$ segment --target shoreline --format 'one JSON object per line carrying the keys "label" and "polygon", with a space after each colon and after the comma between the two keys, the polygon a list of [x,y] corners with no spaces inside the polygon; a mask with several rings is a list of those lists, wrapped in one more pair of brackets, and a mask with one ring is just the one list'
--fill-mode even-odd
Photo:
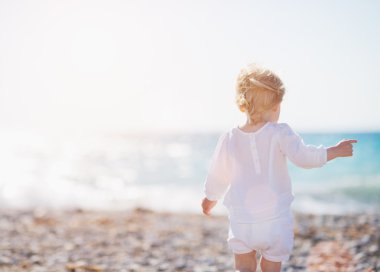
{"label": "shoreline", "polygon": [[[129,271],[233,271],[233,256],[226,243],[228,224],[227,216],[220,215],[207,217],[201,214],[189,213],[157,212],[141,208],[121,211],[100,210],[55,210],[33,209],[24,210],[0,209],[0,272],[5,271]],[[380,214],[324,215],[307,214],[293,211],[295,238],[293,252],[289,261],[282,264],[282,271],[380,271]]]}

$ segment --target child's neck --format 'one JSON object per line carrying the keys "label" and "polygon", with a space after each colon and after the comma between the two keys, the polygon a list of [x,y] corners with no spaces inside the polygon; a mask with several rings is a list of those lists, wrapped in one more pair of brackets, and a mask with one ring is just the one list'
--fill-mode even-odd
{"label": "child's neck", "polygon": [[266,121],[264,121],[254,124],[249,120],[248,119],[244,125],[239,127],[242,130],[246,132],[254,132],[256,131],[262,127],[268,122]]}

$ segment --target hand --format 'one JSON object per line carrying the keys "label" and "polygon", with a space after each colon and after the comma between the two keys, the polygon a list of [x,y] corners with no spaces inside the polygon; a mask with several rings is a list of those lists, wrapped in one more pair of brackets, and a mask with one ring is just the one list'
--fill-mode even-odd
{"label": "hand", "polygon": [[204,198],[202,202],[202,206],[203,212],[205,215],[209,215],[211,210],[217,203],[217,201],[213,201],[209,200],[206,198]]}
{"label": "hand", "polygon": [[353,143],[357,143],[357,140],[341,140],[336,146],[338,153],[340,157],[345,157],[352,156],[353,154]]}
{"label": "hand", "polygon": [[357,143],[357,140],[351,140],[342,140],[334,146],[329,148],[328,149],[328,160],[330,160],[339,157],[348,157],[353,155],[353,143]]}

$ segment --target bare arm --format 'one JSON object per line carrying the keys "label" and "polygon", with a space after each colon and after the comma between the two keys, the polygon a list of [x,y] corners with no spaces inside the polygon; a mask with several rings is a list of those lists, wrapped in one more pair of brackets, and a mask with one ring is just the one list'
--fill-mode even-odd
{"label": "bare arm", "polygon": [[327,148],[327,161],[329,161],[339,157],[348,157],[353,155],[353,143],[357,143],[357,140],[342,140],[334,146]]}

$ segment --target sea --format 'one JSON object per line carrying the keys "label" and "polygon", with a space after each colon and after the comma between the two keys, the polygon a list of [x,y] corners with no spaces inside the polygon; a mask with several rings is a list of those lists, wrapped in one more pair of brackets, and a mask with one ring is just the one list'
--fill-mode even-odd
{"label": "sea", "polygon": [[[100,133],[54,136],[28,131],[0,130],[0,207],[4,209],[27,209],[31,208],[58,209],[127,210],[137,208],[144,208],[159,211],[201,213],[201,201],[203,197],[203,187],[211,157],[221,132],[193,133]],[[331,161],[321,168],[311,169],[301,169],[288,162],[295,200],[292,205],[293,211],[321,214],[380,213],[380,131],[370,133],[300,133],[306,144],[332,146],[342,139],[355,139],[359,141],[354,146],[354,156]],[[227,210],[221,205],[217,205],[214,214],[225,214]]]}

